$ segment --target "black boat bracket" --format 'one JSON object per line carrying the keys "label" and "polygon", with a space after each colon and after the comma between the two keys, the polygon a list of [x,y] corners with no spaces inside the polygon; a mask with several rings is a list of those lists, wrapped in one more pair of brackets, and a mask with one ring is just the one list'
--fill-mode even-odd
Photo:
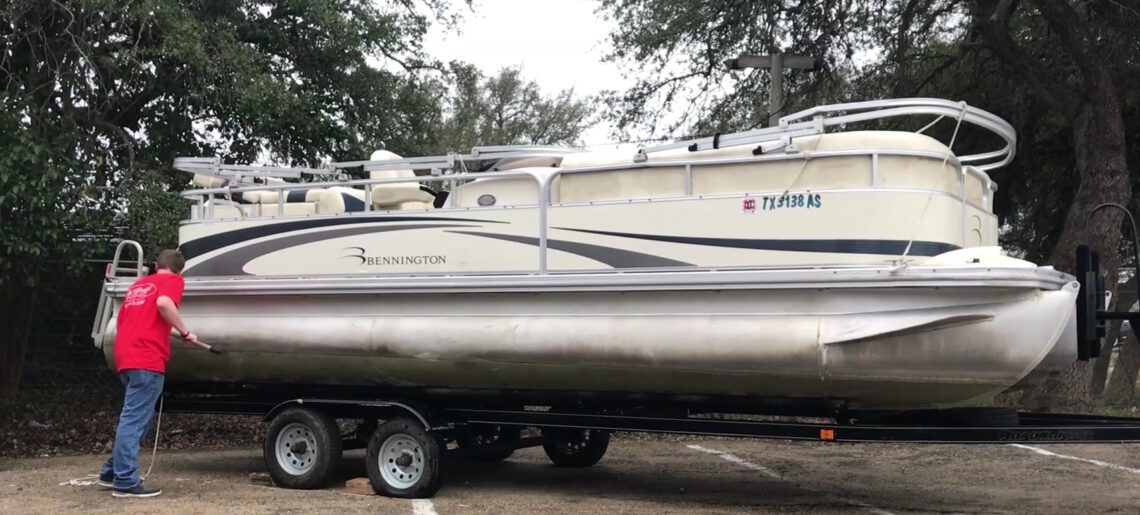
{"label": "black boat bracket", "polygon": [[[1106,336],[1106,323],[1110,320],[1127,320],[1135,328],[1140,326],[1140,312],[1122,311],[1109,311],[1108,307],[1111,302],[1111,292],[1107,290],[1100,265],[1100,254],[1086,245],[1079,245],[1076,250],[1076,276],[1080,286],[1076,302],[1076,313],[1078,348],[1078,360],[1085,361],[1101,356],[1102,339]],[[1096,212],[1105,208],[1115,208],[1124,212],[1132,229],[1134,260],[1140,266],[1140,243],[1137,238],[1135,219],[1131,212],[1122,205],[1113,203],[1103,203],[1092,209],[1088,215],[1089,222]],[[1137,299],[1140,299],[1140,281],[1137,281]],[[1086,228],[1092,224],[1087,222]]]}

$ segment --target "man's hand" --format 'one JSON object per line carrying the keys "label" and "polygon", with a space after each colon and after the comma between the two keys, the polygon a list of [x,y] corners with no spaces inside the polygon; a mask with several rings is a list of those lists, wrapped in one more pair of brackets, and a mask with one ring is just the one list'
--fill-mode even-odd
{"label": "man's hand", "polygon": [[191,332],[187,332],[186,336],[182,337],[182,341],[183,345],[187,347],[194,348],[199,347],[198,343],[198,336]]}

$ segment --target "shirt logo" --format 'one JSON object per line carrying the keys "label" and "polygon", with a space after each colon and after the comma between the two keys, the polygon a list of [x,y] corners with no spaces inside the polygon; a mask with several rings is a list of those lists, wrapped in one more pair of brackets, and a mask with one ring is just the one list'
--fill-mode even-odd
{"label": "shirt logo", "polygon": [[133,286],[128,290],[123,306],[125,308],[144,304],[147,299],[153,296],[157,293],[157,286],[152,283],[146,283]]}

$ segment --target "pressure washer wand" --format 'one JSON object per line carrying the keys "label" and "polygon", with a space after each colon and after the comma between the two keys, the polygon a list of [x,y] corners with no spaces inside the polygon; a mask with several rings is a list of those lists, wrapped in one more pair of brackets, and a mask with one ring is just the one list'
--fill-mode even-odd
{"label": "pressure washer wand", "polygon": [[[210,345],[200,341],[197,341],[193,343],[200,348],[214,354],[218,355],[222,355],[225,353],[222,351],[217,349]],[[171,335],[173,337],[177,335],[177,331],[172,330]]]}
{"label": "pressure washer wand", "polygon": [[217,349],[212,346],[200,341],[198,341],[194,344],[211,353],[219,355],[224,355],[223,351]]}

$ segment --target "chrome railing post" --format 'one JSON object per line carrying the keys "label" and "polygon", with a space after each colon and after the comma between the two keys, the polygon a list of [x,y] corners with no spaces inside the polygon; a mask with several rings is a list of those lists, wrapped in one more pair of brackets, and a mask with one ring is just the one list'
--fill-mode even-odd
{"label": "chrome railing post", "polygon": [[874,188],[878,186],[879,178],[879,155],[877,152],[871,154],[871,187]]}
{"label": "chrome railing post", "polygon": [[547,253],[548,235],[547,227],[548,221],[548,208],[550,196],[550,184],[559,173],[558,172],[545,177],[541,177],[536,174],[534,176],[539,184],[539,197],[538,201],[539,217],[539,265],[539,275],[545,275],[548,271]]}
{"label": "chrome railing post", "polygon": [[958,172],[959,192],[959,198],[961,205],[961,247],[965,249],[967,238],[967,200],[965,192],[965,186],[967,170],[965,166],[959,165],[957,168]]}

